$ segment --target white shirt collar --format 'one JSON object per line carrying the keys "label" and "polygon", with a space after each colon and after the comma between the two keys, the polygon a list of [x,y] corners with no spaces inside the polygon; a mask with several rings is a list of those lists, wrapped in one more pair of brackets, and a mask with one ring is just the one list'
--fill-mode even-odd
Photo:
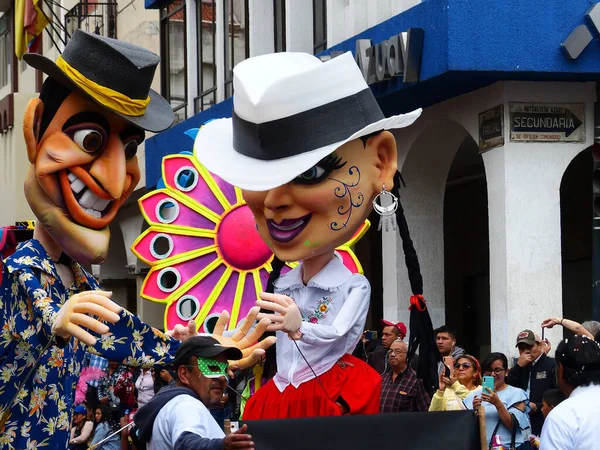
{"label": "white shirt collar", "polygon": [[[320,271],[308,282],[307,287],[314,287],[333,292],[337,291],[341,286],[345,284],[352,275],[352,273],[343,263],[339,255],[335,253],[334,257],[330,260],[324,268]],[[305,288],[302,278],[302,264],[300,264],[286,274],[278,278],[274,283],[275,287],[281,290],[290,289]]]}
{"label": "white shirt collar", "polygon": [[543,350],[542,352],[536,359],[533,363],[532,366],[535,366],[540,359],[544,354]]}

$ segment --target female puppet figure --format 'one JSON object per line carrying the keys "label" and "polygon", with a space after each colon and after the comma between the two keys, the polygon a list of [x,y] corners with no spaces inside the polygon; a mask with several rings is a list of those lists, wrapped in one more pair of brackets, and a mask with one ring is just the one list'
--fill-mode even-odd
{"label": "female puppet figure", "polygon": [[[248,59],[234,68],[234,110],[232,119],[213,120],[201,128],[195,141],[195,156],[212,172],[242,189],[244,198],[254,215],[259,233],[275,254],[268,292],[261,294],[258,306],[275,314],[261,313],[273,322],[268,329],[277,332],[277,374],[248,401],[243,419],[276,418],[378,413],[381,382],[379,375],[366,364],[351,355],[363,331],[369,307],[370,285],[363,275],[350,273],[333,249],[350,239],[369,214],[377,197],[388,197],[389,207],[375,203],[379,212],[392,217],[398,208],[398,198],[391,193],[397,172],[397,152],[395,138],[387,129],[406,127],[420,116],[420,110],[404,115],[385,118],[350,52],[324,63],[312,55],[297,53],[278,53]],[[280,276],[283,262],[302,261],[296,268]]]}

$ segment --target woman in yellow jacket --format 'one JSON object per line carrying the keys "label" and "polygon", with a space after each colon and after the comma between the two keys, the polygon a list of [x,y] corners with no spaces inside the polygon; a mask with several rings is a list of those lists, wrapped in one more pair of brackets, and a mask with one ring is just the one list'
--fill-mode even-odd
{"label": "woman in yellow jacket", "polygon": [[454,376],[450,378],[443,376],[443,372],[440,377],[439,388],[433,396],[429,411],[448,411],[466,409],[463,404],[462,400],[468,396],[473,391],[481,389],[482,379],[480,366],[478,360],[472,356],[465,354],[455,360],[454,371]]}

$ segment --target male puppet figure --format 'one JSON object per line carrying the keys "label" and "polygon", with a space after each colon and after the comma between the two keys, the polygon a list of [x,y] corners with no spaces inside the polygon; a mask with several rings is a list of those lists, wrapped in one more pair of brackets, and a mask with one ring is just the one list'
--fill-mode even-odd
{"label": "male puppet figure", "polygon": [[244,198],[254,215],[260,235],[278,258],[273,265],[281,270],[281,261],[303,261],[300,265],[274,281],[275,294],[263,293],[258,305],[277,314],[263,314],[274,322],[269,329],[277,332],[277,374],[251,397],[244,412],[244,419],[274,418],[378,413],[381,377],[367,364],[350,355],[362,334],[369,306],[370,285],[364,276],[351,273],[334,253],[334,249],[352,236],[372,210],[372,202],[378,194],[387,195],[394,186],[397,164],[397,150],[393,134],[384,130],[408,126],[419,116],[420,111],[385,119],[350,52],[324,63],[312,55],[297,53],[278,53],[249,59],[234,68],[234,110],[232,119],[213,120],[201,128],[195,141],[195,156],[212,172],[242,189]]}
{"label": "male puppet figure", "polygon": [[[25,185],[26,197],[37,219],[33,239],[24,243],[5,261],[0,289],[0,313],[3,326],[0,336],[0,449],[66,448],[75,389],[85,351],[97,352],[108,359],[135,366],[165,365],[170,363],[180,342],[148,326],[109,299],[110,293],[102,292],[96,281],[80,264],[100,263],[105,259],[109,242],[109,225],[140,179],[136,151],[147,130],[157,132],[170,126],[174,117],[169,103],[149,88],[160,57],[137,46],[77,30],[56,63],[40,55],[25,55],[26,62],[49,75],[38,98],[31,101],[25,115],[24,132],[30,166]],[[102,335],[100,340],[81,327]]]}

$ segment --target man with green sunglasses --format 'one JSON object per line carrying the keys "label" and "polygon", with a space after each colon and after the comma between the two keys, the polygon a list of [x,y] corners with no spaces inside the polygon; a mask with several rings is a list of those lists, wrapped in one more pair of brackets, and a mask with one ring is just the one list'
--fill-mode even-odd
{"label": "man with green sunglasses", "polygon": [[135,426],[132,432],[136,440],[150,450],[185,449],[190,448],[206,450],[253,449],[254,444],[245,424],[239,431],[226,436],[210,413],[209,408],[219,405],[227,386],[227,378],[228,360],[238,360],[242,358],[242,353],[238,348],[222,346],[216,339],[208,336],[196,336],[188,339],[178,348],[173,364],[177,381],[177,387],[163,389],[148,403],[137,412],[134,418]]}

